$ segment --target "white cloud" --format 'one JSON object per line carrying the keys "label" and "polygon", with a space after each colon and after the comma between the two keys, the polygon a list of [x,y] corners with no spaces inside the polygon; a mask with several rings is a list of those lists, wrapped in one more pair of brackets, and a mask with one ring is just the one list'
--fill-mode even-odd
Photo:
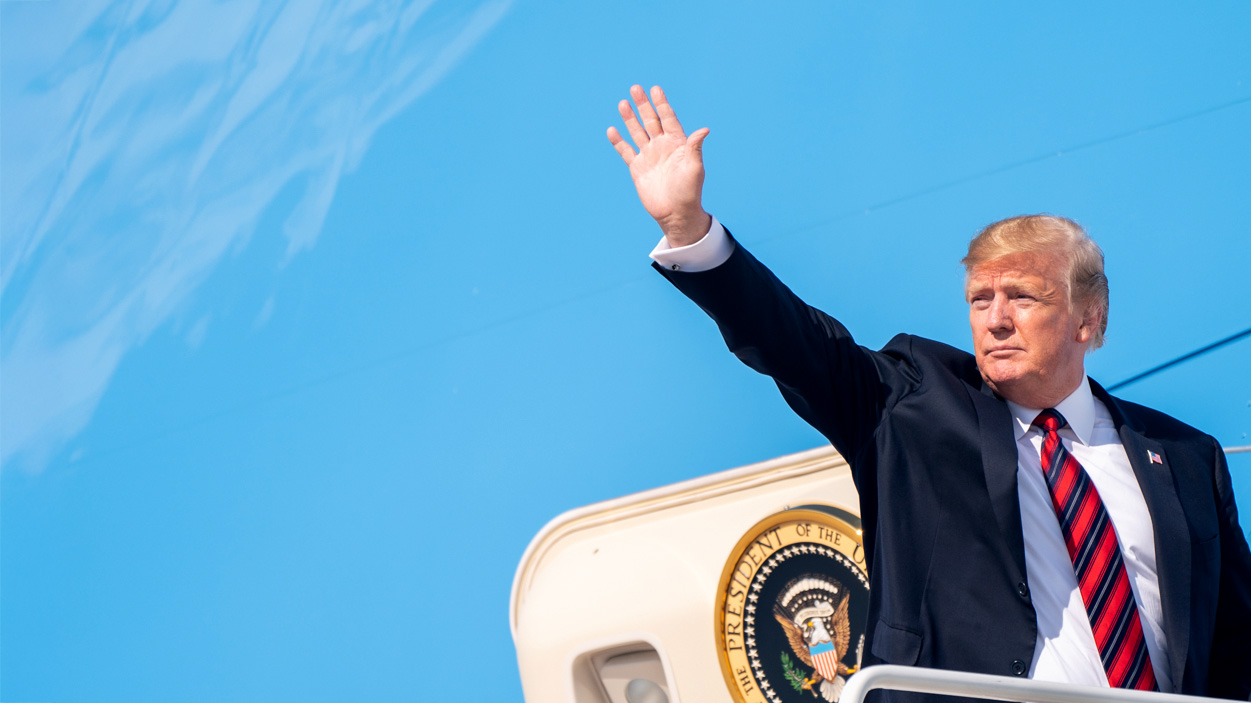
{"label": "white cloud", "polygon": [[[376,130],[439,81],[503,16],[509,0],[453,4],[292,0],[285,3],[94,2],[8,4],[4,9],[2,109],[4,113],[0,189],[0,287],[0,463],[38,468],[87,424],[121,359],[179,310],[229,252],[246,244],[261,215],[284,187],[293,181],[305,187],[283,230],[289,258],[314,245],[340,178],[356,166]],[[197,345],[207,333],[207,322],[188,341]]]}
{"label": "white cloud", "polygon": [[188,331],[185,337],[187,345],[192,349],[198,349],[204,341],[207,335],[210,319],[210,315],[204,315],[197,320]]}
{"label": "white cloud", "polygon": [[274,295],[270,295],[260,309],[254,319],[252,326],[253,330],[257,330],[263,328],[268,322],[274,313],[276,306],[276,300]]}

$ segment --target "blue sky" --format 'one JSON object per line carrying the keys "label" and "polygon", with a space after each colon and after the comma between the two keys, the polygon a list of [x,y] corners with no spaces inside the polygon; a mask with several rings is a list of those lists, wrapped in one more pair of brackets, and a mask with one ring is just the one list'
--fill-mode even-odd
{"label": "blue sky", "polygon": [[[0,700],[396,700],[521,696],[506,619],[511,575],[529,539],[547,520],[572,507],[815,446],[822,439],[790,414],[768,381],[737,365],[706,320],[646,266],[659,232],[637,203],[625,169],[603,135],[630,83],[663,84],[688,130],[708,125],[706,206],[801,295],[842,319],[870,347],[903,330],[968,347],[958,259],[969,236],[985,223],[1020,212],[1060,212],[1085,224],[1106,251],[1113,296],[1107,346],[1089,358],[1090,375],[1109,384],[1251,325],[1246,283],[1251,264],[1251,53],[1246,2],[1011,5],[996,3],[636,3],[626,7],[571,2],[369,3],[48,2],[0,2]],[[1122,391],[1208,431],[1226,445],[1251,445],[1251,340],[1244,340]],[[1251,502],[1251,455],[1230,457],[1239,499]]]}

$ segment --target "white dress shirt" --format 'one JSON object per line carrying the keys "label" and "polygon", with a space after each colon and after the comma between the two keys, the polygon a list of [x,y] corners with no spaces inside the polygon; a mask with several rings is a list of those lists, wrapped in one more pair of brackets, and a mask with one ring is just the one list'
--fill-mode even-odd
{"label": "white dress shirt", "polygon": [[734,242],[727,234],[724,228],[714,216],[711,220],[709,232],[698,242],[686,246],[673,248],[663,236],[649,256],[662,266],[673,271],[698,272],[715,268],[728,260],[735,248]]}
{"label": "white dress shirt", "polygon": [[[1106,687],[1108,683],[1086,611],[1041,466],[1042,430],[1030,426],[1042,409],[1031,409],[1009,402],[1018,454],[1017,482],[1028,580],[1038,631],[1029,677],[1036,679]],[[1069,423],[1058,432],[1066,449],[1084,467],[1101,496],[1116,533],[1143,628],[1145,641],[1161,692],[1174,691],[1169,672],[1152,523],[1142,492],[1106,406],[1094,397],[1085,378],[1078,388],[1055,408]],[[663,237],[650,256],[662,267],[675,271],[698,272],[718,267],[730,257],[736,245],[714,216],[709,232],[697,243],[672,249]]]}
{"label": "white dress shirt", "polygon": [[[1030,426],[1042,409],[1026,408],[1009,401],[1018,453],[1017,479],[1029,590],[1036,613],[1038,631],[1030,678],[1107,687],[1108,683],[1089,620],[1041,466],[1043,430]],[[1152,522],[1143,494],[1106,405],[1094,397],[1086,378],[1077,389],[1055,407],[1068,423],[1058,434],[1067,451],[1084,467],[1101,498],[1116,533],[1142,625],[1148,653],[1161,691],[1173,691],[1169,671]]]}

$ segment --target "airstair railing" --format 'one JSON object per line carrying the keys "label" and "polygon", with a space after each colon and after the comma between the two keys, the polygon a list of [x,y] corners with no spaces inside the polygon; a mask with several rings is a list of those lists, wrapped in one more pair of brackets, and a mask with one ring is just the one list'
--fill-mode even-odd
{"label": "airstair railing", "polygon": [[1210,703],[1218,699],[1176,694],[1093,687],[1009,677],[892,665],[868,666],[848,679],[839,699],[841,703],[862,703],[868,692],[875,689],[883,689],[959,696],[1022,703],[1026,702],[1037,703]]}

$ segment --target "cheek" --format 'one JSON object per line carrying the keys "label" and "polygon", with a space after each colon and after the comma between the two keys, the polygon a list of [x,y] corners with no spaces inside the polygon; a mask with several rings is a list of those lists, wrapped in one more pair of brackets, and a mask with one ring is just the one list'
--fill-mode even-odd
{"label": "cheek", "polygon": [[980,324],[977,320],[971,319],[970,322],[970,336],[974,346],[975,355],[977,353],[977,349],[981,346],[982,340],[987,333],[985,326]]}

